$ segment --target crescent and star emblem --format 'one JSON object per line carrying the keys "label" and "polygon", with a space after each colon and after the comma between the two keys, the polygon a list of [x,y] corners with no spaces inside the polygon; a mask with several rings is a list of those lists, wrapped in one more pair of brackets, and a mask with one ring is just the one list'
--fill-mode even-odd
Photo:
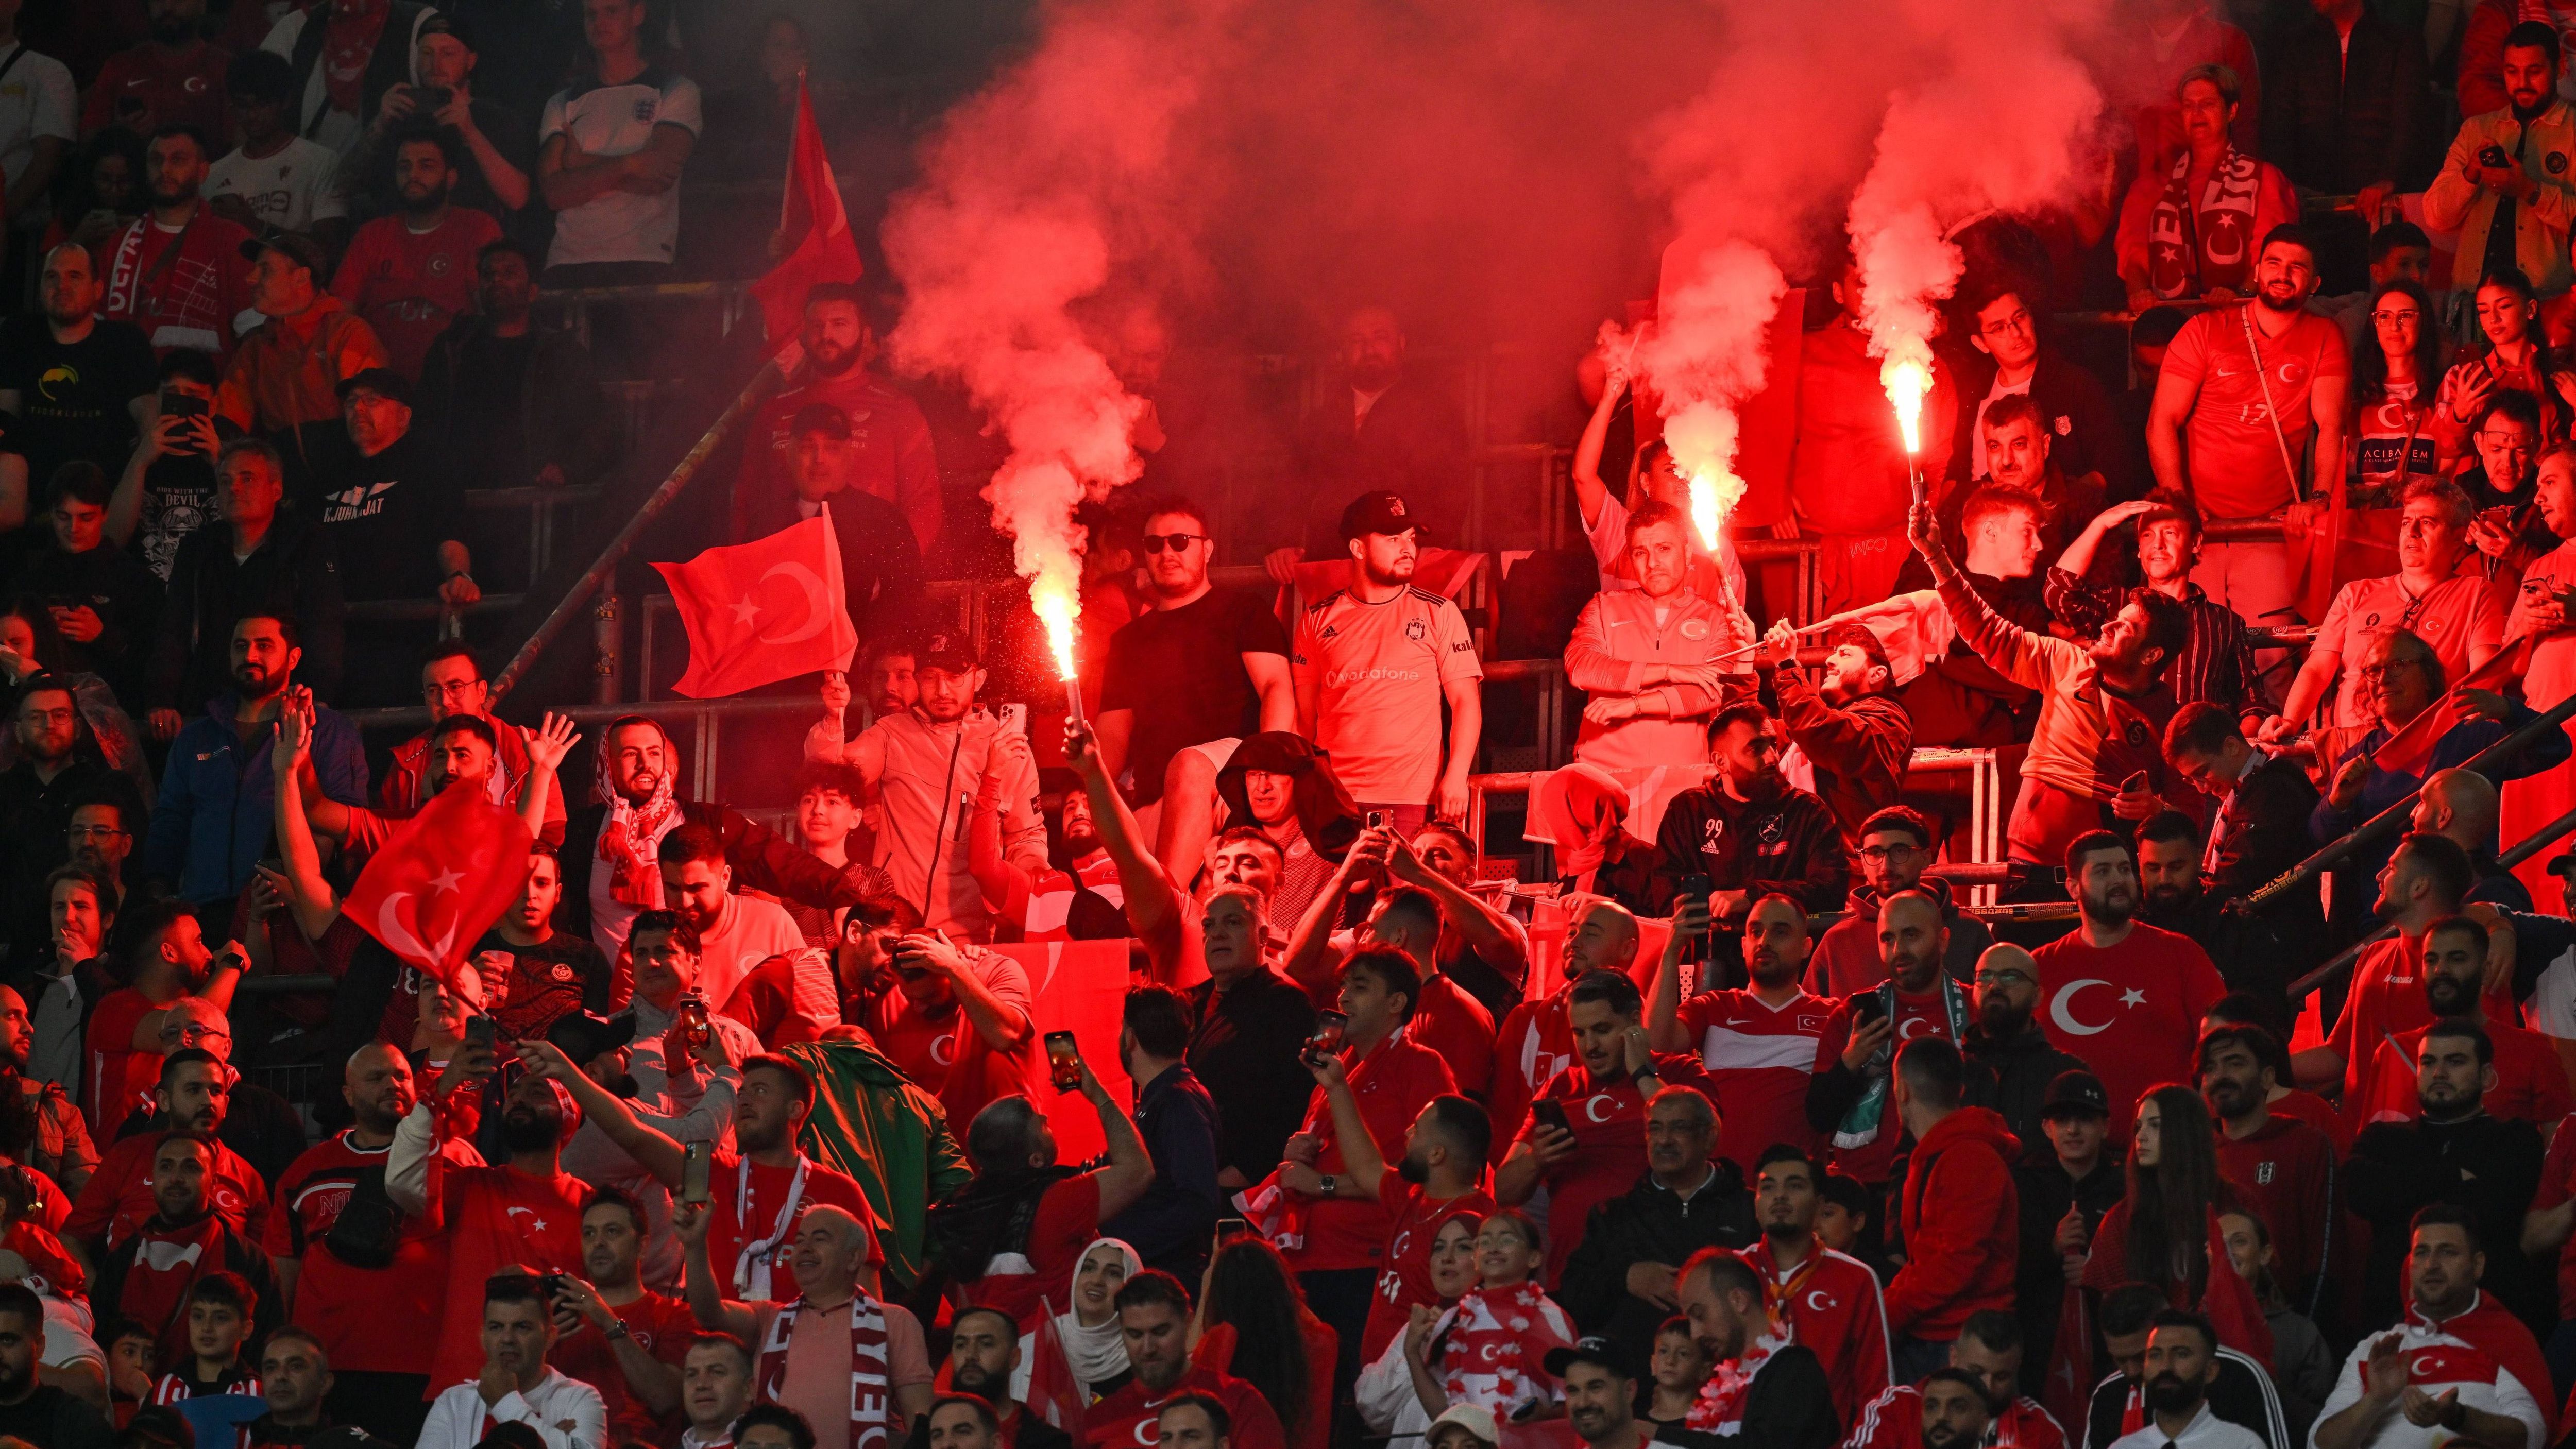
{"label": "crescent and star emblem", "polygon": [[[2107,1030],[2113,1021],[2108,1018],[2093,1024],[2086,1024],[2075,1017],[2073,1010],[2075,999],[2086,988],[2099,986],[2108,988],[2112,983],[2099,978],[2086,978],[2071,982],[2052,997],[2049,1008],[2052,1019],[2061,1030],[2076,1035],[2089,1036]],[[2143,990],[2128,987],[2121,992],[2120,1005],[2125,1008],[2133,1008],[2146,1003]]]}
{"label": "crescent and star emblem", "polygon": [[[786,576],[803,591],[806,607],[806,619],[796,630],[783,634],[762,633],[755,636],[757,642],[774,645],[796,644],[819,636],[828,628],[831,616],[824,581],[809,567],[801,563],[781,562],[769,567],[754,584],[763,583],[774,577]],[[739,624],[751,625],[764,611],[746,596],[731,607]]]}

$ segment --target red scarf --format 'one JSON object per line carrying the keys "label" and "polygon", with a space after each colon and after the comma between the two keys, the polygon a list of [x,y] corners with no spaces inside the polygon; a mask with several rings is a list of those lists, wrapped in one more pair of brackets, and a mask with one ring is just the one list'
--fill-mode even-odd
{"label": "red scarf", "polygon": [[[667,770],[659,774],[651,797],[639,807],[619,792],[612,777],[612,758],[605,748],[599,751],[596,790],[609,809],[599,837],[598,856],[612,865],[611,896],[618,903],[656,910],[664,906],[658,851],[661,838],[683,821]],[[666,733],[663,738],[666,757],[675,753]]]}
{"label": "red scarf", "polygon": [[330,108],[365,119],[364,78],[390,14],[390,0],[333,0],[329,8],[321,61]]}
{"label": "red scarf", "polygon": [[114,1310],[138,1321],[156,1333],[156,1361],[169,1366],[182,1361],[187,1352],[184,1308],[190,1288],[203,1273],[224,1268],[223,1227],[220,1218],[211,1211],[192,1224],[164,1225],[157,1215],[144,1224],[130,1244],[132,1260]]}
{"label": "red scarf", "polygon": [[1567,1343],[1550,1318],[1551,1310],[1562,1316],[1536,1283],[1525,1282],[1502,1289],[1469,1289],[1451,1311],[1441,1363],[1443,1386],[1451,1403],[1479,1403],[1506,1417],[1528,1405],[1553,1403],[1562,1397],[1561,1387],[1542,1367],[1545,1350]]}
{"label": "red scarf", "polygon": [[2149,282],[2158,297],[2171,299],[2194,298],[2215,287],[2242,294],[2251,291],[2252,266],[2260,240],[2253,233],[2262,172],[2260,163],[2229,146],[2208,176],[2197,199],[2189,195],[2190,154],[2187,148],[2177,159],[2152,212],[2149,242]]}
{"label": "red scarf", "polygon": [[[851,1303],[852,1359],[848,1443],[851,1449],[886,1449],[893,1421],[887,1327],[882,1305],[862,1292]],[[787,1371],[788,1347],[796,1317],[808,1306],[802,1297],[780,1307],[759,1350],[756,1379],[760,1399],[777,1402]]]}

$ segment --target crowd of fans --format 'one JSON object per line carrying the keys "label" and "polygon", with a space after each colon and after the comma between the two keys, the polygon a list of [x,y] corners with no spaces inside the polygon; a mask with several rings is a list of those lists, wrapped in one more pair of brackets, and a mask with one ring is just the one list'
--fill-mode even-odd
{"label": "crowd of fans", "polygon": [[[2148,4],[2097,205],[1975,228],[1915,460],[1902,450],[1848,267],[1814,286],[1779,472],[1704,537],[1643,379],[1596,362],[1570,479],[1580,536],[1552,640],[1581,719],[1528,804],[1552,879],[1507,880],[1477,804],[1493,620],[1467,601],[1468,430],[1386,306],[1357,307],[1293,448],[1289,525],[1260,552],[1277,600],[1215,581],[1226,519],[1192,489],[1209,435],[1148,316],[1101,340],[1135,395],[1146,481],[1084,517],[1085,722],[1064,719],[986,636],[926,626],[921,585],[950,517],[924,411],[878,368],[866,292],[813,287],[793,376],[750,422],[727,524],[744,541],[829,513],[860,656],[822,679],[787,815],[684,795],[682,743],[653,716],[509,723],[472,647],[412,652],[357,602],[479,600],[464,490],[590,483],[615,459],[588,347],[537,319],[537,294],[674,277],[681,180],[703,135],[725,157],[782,139],[804,32],[768,18],[751,102],[704,104],[649,0],[119,4],[33,50],[0,5],[0,674],[0,1438],[36,1449],[674,1449],[1643,1449],[2440,1449],[2556,1449],[2576,1420],[2576,855],[2552,853],[2576,780],[2560,705],[2576,695],[2576,95],[2552,4],[2401,7],[2332,0],[2247,32],[2187,0]],[[450,788],[512,809],[537,842],[513,903],[445,974],[347,907],[357,875]],[[2130,302],[2126,372],[2093,372],[2049,319],[2093,283]],[[1116,1035],[1058,1033],[1073,943],[1126,965]],[[1918,751],[1988,750],[2009,802],[1989,817]],[[343,709],[417,699],[428,727],[383,754]],[[1800,622],[1784,548],[1807,552],[1830,618]]]}

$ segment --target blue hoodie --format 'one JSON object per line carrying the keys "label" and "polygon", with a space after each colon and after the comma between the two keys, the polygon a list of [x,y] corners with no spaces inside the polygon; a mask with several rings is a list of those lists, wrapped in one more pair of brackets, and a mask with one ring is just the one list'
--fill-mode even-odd
{"label": "blue hoodie", "polygon": [[[275,789],[271,750],[276,728],[272,720],[245,746],[233,723],[238,695],[228,692],[209,701],[204,714],[183,727],[171,745],[145,847],[145,875],[175,881],[179,897],[194,905],[238,895],[251,883],[255,863],[272,854]],[[323,794],[351,807],[366,804],[369,780],[360,731],[331,708],[317,706],[312,758]]]}

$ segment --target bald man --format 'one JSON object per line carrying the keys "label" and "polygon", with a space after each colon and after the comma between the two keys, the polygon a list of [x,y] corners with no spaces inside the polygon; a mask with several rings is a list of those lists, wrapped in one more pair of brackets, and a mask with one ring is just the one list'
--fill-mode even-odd
{"label": "bald man", "polygon": [[[257,1169],[264,1182],[274,1183],[305,1150],[305,1135],[300,1117],[282,1096],[271,1089],[237,1078],[230,1087],[225,1115],[215,1134],[221,1142]],[[193,1048],[204,1050],[229,1064],[234,1046],[227,1012],[206,998],[191,995],[176,998],[160,1013],[159,1038],[162,1057]],[[137,1107],[114,1135],[119,1139],[162,1126],[157,1114]]]}
{"label": "bald man", "polygon": [[1883,1184],[1892,1178],[1897,1145],[1903,1134],[1890,1089],[1892,1057],[1903,1042],[1932,1034],[1963,1043],[1975,1008],[1966,989],[1942,969],[1947,936],[1940,903],[1924,893],[1905,890],[1883,900],[1878,917],[1881,960],[1888,976],[1881,985],[1845,998],[1835,1008],[1819,1038],[1805,1103],[1809,1127],[1835,1140],[1831,1168],[1866,1183]]}
{"label": "bald man", "polygon": [[[1615,901],[1595,897],[1572,906],[1560,955],[1559,987],[1543,1000],[1522,1002],[1510,1009],[1497,1033],[1491,1083],[1486,1093],[1489,1113],[1495,1123],[1518,1124],[1539,1087],[1578,1059],[1570,1016],[1571,985],[1587,970],[1610,969],[1638,978],[1642,933],[1636,916]],[[1496,1131],[1492,1160],[1498,1167],[1512,1145],[1510,1128]],[[1480,1084],[1460,1082],[1461,1091],[1475,1092]]]}
{"label": "bald man", "polygon": [[2464,898],[2464,903],[2485,901],[2507,909],[2529,912],[2534,908],[2528,888],[2509,870],[2497,863],[2499,800],[2497,786],[2478,772],[2454,767],[2437,771],[2426,778],[2412,815],[2411,830],[2445,835],[2466,849],[2478,876],[2478,883]]}
{"label": "bald man", "polygon": [[1962,1044],[1969,1065],[1968,1104],[1989,1107],[2001,1114],[2024,1144],[2041,1142],[2044,1105],[2050,1084],[2063,1072],[2087,1070],[2082,1059],[2054,1047],[2034,1015],[2039,999],[2037,964],[2029,952],[2015,944],[1996,944],[1979,956],[1974,979],[1975,1017]]}

